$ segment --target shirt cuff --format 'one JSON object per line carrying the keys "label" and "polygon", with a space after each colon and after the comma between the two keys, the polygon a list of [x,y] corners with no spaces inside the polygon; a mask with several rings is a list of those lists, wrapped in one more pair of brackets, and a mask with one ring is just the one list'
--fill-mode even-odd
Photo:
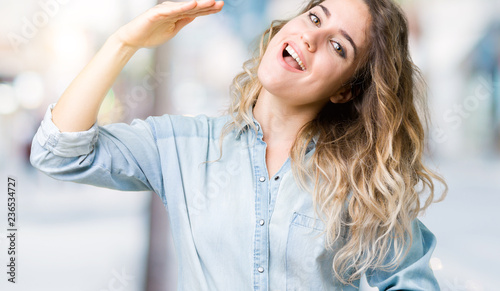
{"label": "shirt cuff", "polygon": [[36,134],[36,139],[40,145],[55,155],[63,157],[74,157],[89,154],[92,150],[97,140],[99,129],[96,122],[88,131],[72,132],[61,132],[57,126],[52,121],[52,110],[56,104],[51,104],[47,110],[43,120]]}

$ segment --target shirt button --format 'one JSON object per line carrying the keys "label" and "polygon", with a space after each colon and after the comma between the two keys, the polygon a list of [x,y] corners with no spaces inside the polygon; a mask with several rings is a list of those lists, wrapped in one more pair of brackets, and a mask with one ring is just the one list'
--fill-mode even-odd
{"label": "shirt button", "polygon": [[262,267],[258,267],[258,272],[263,273],[264,272],[264,268]]}
{"label": "shirt button", "polygon": [[265,220],[263,219],[262,218],[259,222],[259,223],[262,227],[265,223]]}
{"label": "shirt button", "polygon": [[280,178],[281,177],[277,176],[273,179],[276,181],[280,179]]}
{"label": "shirt button", "polygon": [[263,182],[267,179],[263,176],[261,176],[259,179],[260,182]]}

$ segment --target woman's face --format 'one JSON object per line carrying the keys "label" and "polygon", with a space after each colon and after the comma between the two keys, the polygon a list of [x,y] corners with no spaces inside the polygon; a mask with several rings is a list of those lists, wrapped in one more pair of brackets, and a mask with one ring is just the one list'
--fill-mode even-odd
{"label": "woman's face", "polygon": [[344,86],[354,73],[359,60],[365,52],[368,31],[371,17],[367,5],[361,0],[326,0],[309,11],[289,21],[275,36],[270,42],[260,64],[258,71],[258,77],[265,90],[293,106],[301,106],[315,104],[322,106],[328,102],[345,102],[349,100],[350,96],[349,86]]}

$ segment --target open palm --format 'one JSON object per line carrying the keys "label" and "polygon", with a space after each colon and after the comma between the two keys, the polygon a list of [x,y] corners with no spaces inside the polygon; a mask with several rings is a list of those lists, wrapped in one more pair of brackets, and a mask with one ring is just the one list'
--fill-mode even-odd
{"label": "open palm", "polygon": [[119,39],[126,45],[136,48],[157,46],[169,40],[177,34],[179,30],[199,16],[211,14],[219,12],[224,5],[223,1],[206,0],[201,2],[192,1],[188,2],[173,2],[167,1],[157,5],[150,9],[119,29],[116,33]]}

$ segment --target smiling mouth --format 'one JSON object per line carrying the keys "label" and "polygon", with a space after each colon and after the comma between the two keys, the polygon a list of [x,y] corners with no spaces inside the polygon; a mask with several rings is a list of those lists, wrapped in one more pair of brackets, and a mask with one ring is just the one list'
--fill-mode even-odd
{"label": "smiling mouth", "polygon": [[298,70],[305,71],[306,69],[302,61],[299,56],[295,51],[290,45],[286,45],[285,49],[283,51],[283,58],[286,63],[292,67]]}

